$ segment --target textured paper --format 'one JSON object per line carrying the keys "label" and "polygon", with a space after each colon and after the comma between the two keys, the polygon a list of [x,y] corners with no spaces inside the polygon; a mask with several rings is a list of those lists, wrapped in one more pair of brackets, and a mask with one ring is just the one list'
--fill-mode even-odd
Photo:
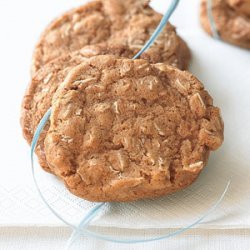
{"label": "textured paper", "polygon": [[[173,195],[153,200],[148,200],[125,204],[123,203],[107,205],[105,210],[91,225],[110,227],[137,228],[173,228],[185,226],[210,207],[219,197],[230,178],[232,182],[231,186],[223,202],[213,214],[199,227],[206,228],[250,228],[250,131],[250,52],[212,39],[205,34],[199,26],[198,13],[198,0],[182,1],[172,20],[178,28],[178,32],[185,38],[191,48],[193,57],[190,71],[200,79],[214,98],[215,104],[221,107],[225,125],[225,143],[220,150],[212,154],[208,165],[196,183],[189,188]],[[3,89],[0,93],[1,122],[0,127],[1,138],[0,142],[1,162],[0,189],[0,226],[25,226],[38,225],[55,226],[62,225],[43,204],[37,194],[32,181],[29,158],[29,149],[22,138],[19,123],[19,107],[24,90],[29,80],[29,68],[32,49],[39,34],[47,22],[61,11],[70,7],[71,3],[63,1],[58,4],[47,0],[40,3],[44,10],[46,6],[49,11],[45,17],[36,7],[36,3],[30,3],[30,7],[38,12],[27,13],[27,18],[21,18],[18,5],[20,1],[11,0],[9,1],[0,1],[0,20],[2,33],[6,39],[1,42],[0,51],[1,57],[1,69],[9,62],[9,66],[1,75],[1,85]],[[69,194],[60,182],[54,177],[41,171],[37,165],[39,182],[50,204],[72,222],[77,222],[94,204],[79,199]],[[161,12],[166,9],[168,1],[155,0],[154,4]],[[22,30],[16,29],[17,22],[21,22]],[[71,4],[76,6],[84,1],[75,1]],[[14,29],[18,33],[13,34],[9,31]],[[10,23],[6,28],[2,23]],[[16,36],[20,37],[17,45]],[[16,8],[11,8],[15,2]],[[12,47],[11,51],[5,49]],[[13,22],[13,14],[16,16]],[[31,20],[37,20],[33,24]]]}
{"label": "textured paper", "polygon": [[[233,250],[237,249],[244,250],[249,250],[250,238],[250,230],[209,230],[193,229],[179,236],[151,243],[135,244],[120,244],[100,241],[90,238],[82,237],[73,244],[70,250],[90,249],[93,250],[108,250],[112,249],[129,250],[136,250],[141,249],[150,250],[154,249],[161,250],[171,249],[172,250],[178,250],[182,249],[189,250],[197,249],[202,250],[221,249]],[[70,230],[66,228],[48,228],[12,228],[0,229],[0,249],[5,250],[32,250],[36,249],[40,250],[55,249],[65,249],[65,242],[67,241],[70,234]],[[143,234],[143,230],[127,230],[117,231],[107,227],[104,232],[108,234],[113,234],[120,237],[125,234],[130,235],[143,235],[144,239],[149,236],[147,234]],[[157,230],[156,232],[159,236],[163,230]]]}

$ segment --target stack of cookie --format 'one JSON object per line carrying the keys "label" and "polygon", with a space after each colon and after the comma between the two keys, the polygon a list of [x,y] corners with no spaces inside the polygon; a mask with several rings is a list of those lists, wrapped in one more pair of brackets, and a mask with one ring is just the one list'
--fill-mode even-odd
{"label": "stack of cookie", "polygon": [[[225,41],[238,46],[245,48],[250,49],[250,0],[202,0],[201,5],[201,23],[206,32],[213,36],[212,26],[214,26],[220,38]],[[210,11],[211,17],[209,14]]]}
{"label": "stack of cookie", "polygon": [[21,122],[25,139],[30,143],[39,122],[49,108],[52,107],[52,114],[49,122],[40,136],[36,151],[41,166],[45,170],[61,178],[71,192],[78,196],[91,201],[128,201],[165,195],[187,187],[195,180],[206,164],[211,150],[216,150],[223,142],[223,123],[221,119],[219,109],[213,106],[212,99],[198,80],[188,72],[182,71],[188,67],[190,53],[186,44],[176,33],[175,29],[169,22],[153,46],[137,60],[131,59],[142,47],[149,38],[160,21],[162,16],[149,7],[148,1],[142,0],[135,1],[131,0],[98,0],[66,13],[51,23],[42,35],[35,49],[32,68],[32,79],[23,99]]}

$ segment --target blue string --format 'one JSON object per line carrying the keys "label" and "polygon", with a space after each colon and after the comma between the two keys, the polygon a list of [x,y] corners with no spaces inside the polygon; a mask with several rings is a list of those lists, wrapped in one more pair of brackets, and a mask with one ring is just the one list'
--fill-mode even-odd
{"label": "blue string", "polygon": [[[143,239],[129,240],[114,238],[106,235],[102,235],[88,230],[87,227],[91,221],[103,207],[106,203],[99,203],[86,214],[78,226],[72,224],[66,220],[55,210],[48,203],[41,190],[36,179],[35,173],[34,162],[34,152],[38,142],[40,135],[44,128],[51,115],[51,107],[45,114],[39,123],[34,135],[31,145],[31,162],[32,174],[35,185],[40,197],[51,212],[59,219],[65,224],[74,229],[74,231],[71,236],[69,240],[67,245],[67,249],[69,248],[79,235],[84,234],[85,236],[97,238],[103,240],[119,243],[137,243],[153,241],[159,240],[171,237],[180,234],[185,231],[186,231],[199,223],[215,210],[222,201],[230,185],[230,181],[228,182],[226,187],[220,198],[218,200],[206,213],[194,222],[189,225],[174,232],[158,237]],[[152,36],[142,49],[135,55],[133,59],[137,58],[151,46],[157,38],[168,21],[170,17],[176,8],[180,0],[173,0],[165,15],[163,17],[159,25],[155,31]]]}
{"label": "blue string", "polygon": [[[30,153],[31,160],[32,176],[37,190],[39,194],[39,195],[45,204],[54,215],[67,225],[71,227],[75,227],[65,220],[48,204],[46,199],[42,193],[41,189],[40,188],[36,179],[35,173],[34,162],[34,155],[35,149],[41,133],[46,125],[49,118],[50,118],[52,109],[50,108],[45,114],[39,123],[34,135],[31,145],[31,155]],[[97,205],[92,209],[89,212],[82,221],[83,222],[87,225],[105,203],[101,203]]]}
{"label": "blue string", "polygon": [[[51,114],[51,107],[46,113],[40,122],[35,133],[31,146],[31,161],[32,173],[35,185],[39,194],[41,198],[45,204],[54,215],[64,223],[75,230],[71,237],[67,247],[69,247],[79,234],[83,234],[89,237],[97,238],[103,240],[119,243],[138,243],[154,241],[164,239],[175,236],[184,232],[193,227],[199,223],[212,213],[218,206],[222,201],[226,194],[230,185],[230,180],[227,184],[222,194],[215,204],[202,216],[198,219],[189,225],[174,232],[158,237],[151,238],[147,239],[127,240],[121,239],[117,239],[104,235],[92,232],[86,229],[86,227],[90,222],[96,215],[105,204],[106,203],[101,203],[92,208],[84,218],[78,226],[76,226],[67,221],[62,217],[49,205],[41,191],[35,176],[34,165],[34,151],[36,147],[39,137],[47,122]],[[78,228],[83,227],[85,228]]]}
{"label": "blue string", "polygon": [[[157,27],[150,38],[145,44],[141,50],[133,57],[133,59],[137,59],[138,58],[147,50],[152,46],[154,42],[158,37],[159,36],[166,25],[169,19],[177,7],[179,3],[179,0],[175,0],[173,1],[172,1],[167,11],[161,20],[160,24]],[[67,245],[69,246],[67,248],[68,250],[73,243],[79,236],[79,232],[78,232],[74,230],[69,240]],[[78,226],[78,228],[86,227],[86,224],[84,223],[85,219],[83,219],[83,220]]]}
{"label": "blue string", "polygon": [[133,58],[133,59],[137,59],[139,57],[148,49],[152,46],[154,42],[158,37],[162,31],[163,29],[166,25],[169,19],[175,10],[179,3],[179,0],[173,0],[170,5],[167,11],[163,17],[160,23],[150,38],[143,47]]}
{"label": "blue string", "polygon": [[[90,210],[87,214],[82,220],[78,226],[77,228],[87,228],[87,227],[91,221],[91,220],[95,218],[97,214],[100,210],[105,204],[106,203],[101,203],[101,204],[96,206]],[[67,242],[66,249],[66,250],[70,249],[70,248],[72,245],[77,239],[82,234],[78,231],[74,230],[73,231],[70,237]]]}
{"label": "blue string", "polygon": [[[177,230],[173,232],[157,237],[145,239],[126,240],[124,239],[114,238],[106,235],[102,235],[97,233],[92,232],[84,228],[83,230],[78,227],[74,229],[80,234],[84,234],[85,236],[97,238],[97,239],[102,240],[109,241],[115,243],[122,243],[129,244],[134,243],[132,244],[138,243],[142,243],[147,242],[156,241],[169,238],[175,236],[176,236],[192,228],[198,224],[211,214],[220,204],[224,198],[229,188],[231,181],[228,181],[228,182],[221,196],[220,197],[213,206],[198,219],[193,222],[185,227]],[[82,222],[79,224],[82,225]]]}
{"label": "blue string", "polygon": [[220,36],[218,32],[214,18],[212,11],[212,1],[214,0],[207,0],[207,13],[211,29],[212,33],[212,36],[216,39],[220,40]]}

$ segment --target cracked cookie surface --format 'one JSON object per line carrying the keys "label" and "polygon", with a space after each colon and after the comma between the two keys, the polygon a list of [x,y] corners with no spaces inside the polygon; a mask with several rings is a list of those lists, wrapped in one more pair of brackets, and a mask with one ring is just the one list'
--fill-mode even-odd
{"label": "cracked cookie surface", "polygon": [[[54,94],[58,87],[62,83],[69,72],[72,68],[85,61],[89,57],[98,55],[111,54],[121,57],[130,57],[132,58],[135,52],[134,50],[129,50],[126,46],[116,45],[108,45],[104,43],[102,44],[85,46],[81,50],[69,53],[48,63],[34,75],[27,89],[23,99],[21,111],[21,124],[24,136],[28,143],[31,143],[33,137],[36,129],[40,121],[46,112],[51,106],[51,101]],[[51,170],[48,166],[44,152],[44,139],[49,125],[47,125],[40,136],[37,146],[36,151],[40,164],[44,170],[51,172]]]}
{"label": "cracked cookie surface", "polygon": [[[37,70],[50,61],[67,53],[81,49],[83,46],[105,42],[113,44],[121,44],[127,46],[131,49],[136,49],[138,52],[150,37],[163,16],[150,8],[147,1],[143,0],[134,1],[130,0],[125,1],[121,0],[103,0],[101,1],[94,1],[66,13],[52,22],[43,33],[34,51],[32,67],[32,74],[34,74]],[[147,59],[154,63],[159,62],[163,62],[168,63],[181,69],[187,69],[190,58],[190,53],[188,48],[184,41],[177,35],[174,27],[169,23],[155,43],[153,47],[148,50],[147,57],[142,56],[142,58]]]}
{"label": "cracked cookie surface", "polygon": [[[212,0],[212,13],[216,26],[218,32],[222,40],[241,47],[245,48],[250,49],[250,16],[245,14],[238,10],[235,4],[236,0]],[[207,0],[202,0],[201,3],[200,19],[203,27],[208,34],[212,35],[210,20],[209,20],[207,12]],[[234,10],[233,6],[236,8]]]}
{"label": "cracked cookie surface", "polygon": [[95,56],[71,70],[65,81],[58,89],[53,98],[50,125],[45,141],[45,151],[48,163],[53,172],[63,180],[70,191],[78,196],[91,201],[128,201],[159,196],[174,192],[190,185],[197,177],[206,164],[211,150],[216,150],[221,144],[223,140],[223,123],[221,119],[219,109],[213,106],[212,99],[199,81],[189,73],[185,72],[164,64],[151,64],[144,60],[119,59],[112,56]]}

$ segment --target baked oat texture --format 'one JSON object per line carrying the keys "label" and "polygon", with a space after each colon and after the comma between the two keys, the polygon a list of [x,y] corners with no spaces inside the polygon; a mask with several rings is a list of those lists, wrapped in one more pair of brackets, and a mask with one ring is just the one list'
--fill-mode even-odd
{"label": "baked oat texture", "polygon": [[[212,0],[212,12],[216,25],[216,27],[221,38],[223,40],[232,44],[245,48],[250,49],[250,16],[237,11],[229,5],[230,1],[232,5],[232,3],[236,1],[218,0]],[[207,14],[207,0],[201,0],[201,11],[200,15],[201,23],[206,32],[212,35],[211,27],[210,25],[210,21]]]}
{"label": "baked oat texture", "polygon": [[[51,23],[43,33],[34,51],[32,67],[32,75],[44,65],[52,60],[65,54],[66,53],[75,51],[80,49],[84,46],[103,42],[107,42],[113,44],[121,44],[139,51],[152,34],[154,30],[160,22],[162,15],[149,8],[148,1],[142,0],[99,0],[90,2],[85,5],[65,13]],[[185,42],[177,35],[174,27],[170,24],[168,24],[152,48],[148,50],[147,58],[143,55],[142,58],[149,59],[152,63],[161,62],[168,63],[181,69],[187,69],[190,58],[190,52]]]}
{"label": "baked oat texture", "polygon": [[189,73],[164,64],[151,64],[144,60],[119,59],[109,55],[93,57],[75,68],[70,72],[65,81],[58,89],[52,100],[52,114],[50,120],[50,127],[45,140],[45,151],[48,163],[53,172],[63,180],[70,191],[78,196],[91,201],[128,201],[165,195],[187,187],[196,179],[207,162],[210,150],[215,150],[223,143],[223,125],[219,109],[213,106],[212,99],[199,81]]}
{"label": "baked oat texture", "polygon": [[247,15],[250,15],[250,0],[227,0],[227,3],[233,8],[240,13]]}
{"label": "baked oat texture", "polygon": [[[135,52],[134,50],[129,50],[126,46],[116,45],[111,45],[109,46],[105,43],[102,44],[85,46],[80,50],[65,55],[52,61],[41,68],[33,77],[27,89],[23,99],[21,111],[21,124],[24,137],[30,145],[36,129],[40,121],[46,112],[51,106],[51,101],[54,94],[60,84],[62,83],[72,67],[82,63],[89,57],[98,55],[111,54],[123,57],[130,57],[132,58]],[[51,170],[48,166],[44,152],[44,139],[49,126],[49,123],[43,131],[40,137],[37,145],[36,152],[40,164],[44,170],[51,172]]]}

